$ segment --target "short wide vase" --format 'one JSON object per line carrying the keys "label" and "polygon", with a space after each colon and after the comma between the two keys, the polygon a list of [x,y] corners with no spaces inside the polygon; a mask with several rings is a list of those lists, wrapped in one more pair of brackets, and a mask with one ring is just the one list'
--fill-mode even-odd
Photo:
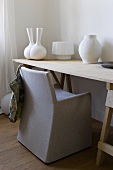
{"label": "short wide vase", "polygon": [[96,35],[85,35],[83,40],[81,42],[79,46],[79,54],[84,64],[85,63],[97,63],[99,58],[100,58],[100,57],[102,50],[101,44],[99,42],[96,37]]}
{"label": "short wide vase", "polygon": [[41,45],[41,40],[43,28],[36,28],[36,45],[35,43],[31,49],[30,54],[31,59],[40,60],[45,58],[47,53],[46,49],[44,49],[46,48]]}

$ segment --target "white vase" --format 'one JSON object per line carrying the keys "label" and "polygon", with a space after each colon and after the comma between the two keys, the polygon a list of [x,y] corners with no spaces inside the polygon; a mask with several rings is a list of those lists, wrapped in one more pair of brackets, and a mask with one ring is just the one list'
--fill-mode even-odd
{"label": "white vase", "polygon": [[45,58],[45,57],[47,53],[46,49],[41,45],[41,40],[43,29],[44,28],[36,28],[36,44],[33,45],[30,52],[30,55],[32,59],[40,60],[44,58]]}
{"label": "white vase", "polygon": [[30,59],[30,51],[33,45],[34,45],[33,38],[33,29],[31,28],[26,28],[27,34],[28,34],[29,44],[24,50],[24,54],[25,58]]}
{"label": "white vase", "polygon": [[72,42],[64,41],[58,41],[56,42],[52,42],[52,54],[56,55],[55,56],[55,59],[62,60],[70,60],[72,55],[74,54],[74,44]]}
{"label": "white vase", "polygon": [[83,40],[81,42],[79,46],[79,54],[82,59],[83,63],[97,63],[102,51],[102,49],[101,45],[98,40],[97,41],[96,35],[85,35]]}

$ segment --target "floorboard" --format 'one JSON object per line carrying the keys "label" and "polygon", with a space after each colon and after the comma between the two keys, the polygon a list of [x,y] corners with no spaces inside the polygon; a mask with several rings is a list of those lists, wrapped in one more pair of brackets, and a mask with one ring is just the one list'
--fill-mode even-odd
{"label": "floorboard", "polygon": [[[92,122],[92,131],[93,143],[92,147],[62,159],[51,164],[46,164],[41,161],[28,150],[22,145],[17,141],[17,133],[19,124],[19,120],[15,123],[11,123],[7,117],[6,115],[0,115],[0,170],[113,170],[113,157],[110,156],[106,154],[104,163],[102,166],[98,167],[95,165],[95,161],[97,152],[97,145],[100,135],[102,124],[100,122],[93,119]],[[111,128],[109,136],[109,143],[113,144],[113,128]]]}

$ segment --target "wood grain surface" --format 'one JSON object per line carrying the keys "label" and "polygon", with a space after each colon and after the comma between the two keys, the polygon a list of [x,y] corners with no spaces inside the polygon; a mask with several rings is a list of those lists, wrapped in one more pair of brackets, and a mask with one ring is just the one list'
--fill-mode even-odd
{"label": "wood grain surface", "polygon": [[[93,143],[92,147],[62,159],[51,164],[46,164],[41,161],[28,150],[22,145],[17,141],[17,133],[19,124],[19,120],[15,123],[11,123],[7,117],[6,115],[0,115],[0,170],[113,170],[113,157],[109,156],[110,155],[105,155],[105,160],[103,165],[99,167],[97,167],[95,163],[96,159],[97,151],[97,145],[100,135],[102,125],[103,124],[95,120],[92,120],[92,127]],[[109,142],[113,144],[113,129],[111,129],[109,138]]]}

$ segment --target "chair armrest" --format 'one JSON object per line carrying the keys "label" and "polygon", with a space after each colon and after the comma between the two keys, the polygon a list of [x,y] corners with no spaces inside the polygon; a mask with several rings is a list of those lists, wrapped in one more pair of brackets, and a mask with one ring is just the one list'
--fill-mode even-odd
{"label": "chair armrest", "polygon": [[76,101],[77,98],[89,95],[91,98],[91,93],[90,92],[86,92],[84,93],[78,94],[74,96],[65,98],[66,99],[57,100],[57,102],[63,102],[70,101],[75,99]]}

